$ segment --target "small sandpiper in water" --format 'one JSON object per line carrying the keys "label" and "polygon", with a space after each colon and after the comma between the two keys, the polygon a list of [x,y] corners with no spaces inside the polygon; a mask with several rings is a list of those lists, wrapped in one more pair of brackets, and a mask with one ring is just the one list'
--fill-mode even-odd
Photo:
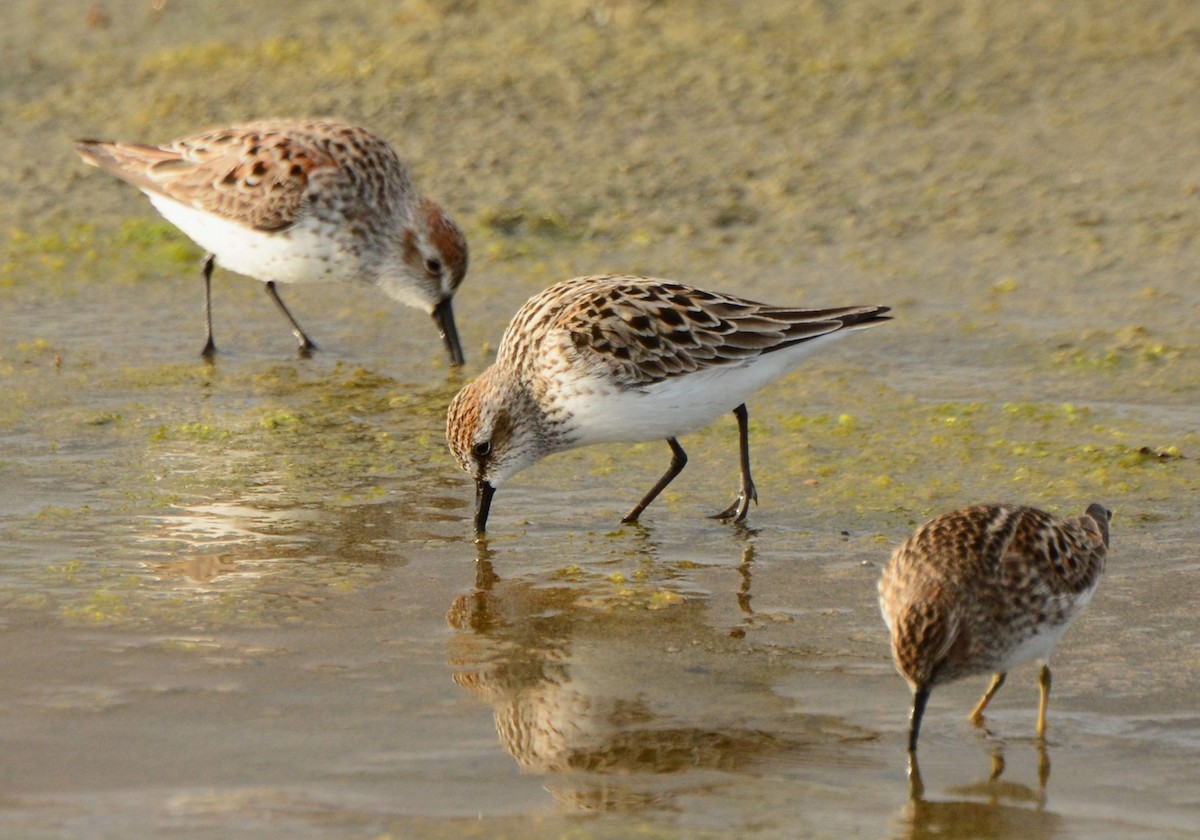
{"label": "small sandpiper in water", "polygon": [[664,280],[627,276],[593,276],[564,281],[531,298],[517,313],[501,340],[496,362],[455,396],[448,413],[447,434],[452,454],[476,484],[475,530],[484,532],[495,488],[513,475],[552,453],[596,443],[666,439],[673,456],[667,472],[622,519],[632,523],[684,467],[687,457],[676,436],[701,428],[724,412],[733,411],[739,426],[741,484],[738,498],[716,518],[742,522],[756,493],[749,464],[747,396],[794,368],[808,353],[838,337],[888,321],[885,306],[860,306],[813,310],[772,306]]}
{"label": "small sandpiper in water", "polygon": [[908,745],[909,753],[915,753],[924,710],[932,688],[971,675],[992,673],[991,685],[968,717],[977,724],[1010,669],[1034,659],[1041,660],[1037,736],[1044,739],[1051,676],[1048,660],[1055,645],[1093,595],[1108,554],[1110,512],[1099,504],[1091,504],[1083,515],[1062,519],[1033,508],[1010,505],[981,505],[944,514],[924,524],[894,552],[879,581],[880,608],[891,633],[891,646],[895,665],[914,691]]}
{"label": "small sandpiper in water", "polygon": [[454,366],[464,361],[450,303],[467,270],[468,250],[462,232],[437,204],[413,190],[406,167],[385,141],[363,128],[326,121],[265,120],[201,133],[161,146],[90,140],[79,141],[76,148],[83,159],[140,188],[163,215],[208,252],[203,263],[206,328],[205,358],[214,354],[210,288],[214,259],[227,269],[263,280],[270,297],[286,317],[304,355],[316,348],[277,295],[276,284],[333,281],[372,284],[399,302],[427,311],[434,319]]}

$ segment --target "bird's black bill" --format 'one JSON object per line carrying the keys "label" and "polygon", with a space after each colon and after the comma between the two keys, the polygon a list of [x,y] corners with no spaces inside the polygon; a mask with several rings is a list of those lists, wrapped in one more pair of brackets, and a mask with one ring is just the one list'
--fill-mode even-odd
{"label": "bird's black bill", "polygon": [[478,480],[476,486],[476,507],[474,523],[476,533],[482,533],[486,531],[486,523],[489,515],[491,502],[496,489],[489,482]]}
{"label": "bird's black bill", "polygon": [[452,307],[452,298],[446,298],[435,307],[432,314],[450,357],[450,361],[453,366],[460,366],[464,364],[465,360],[455,322]]}
{"label": "bird's black bill", "polygon": [[908,744],[908,751],[911,755],[916,753],[919,734],[924,713],[931,691],[928,686],[920,686],[914,693],[913,705],[910,717],[910,728]]}

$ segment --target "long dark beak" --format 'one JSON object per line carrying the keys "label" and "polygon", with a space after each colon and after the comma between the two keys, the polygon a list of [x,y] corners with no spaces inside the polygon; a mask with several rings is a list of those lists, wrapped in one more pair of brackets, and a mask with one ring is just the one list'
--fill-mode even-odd
{"label": "long dark beak", "polygon": [[496,489],[488,482],[481,479],[476,481],[476,508],[474,521],[476,533],[484,533],[486,529],[486,523],[489,515],[491,502]]}
{"label": "long dark beak", "polygon": [[450,357],[450,361],[453,366],[460,366],[464,364],[465,360],[455,322],[452,307],[452,298],[446,298],[434,308],[432,315],[445,344]]}

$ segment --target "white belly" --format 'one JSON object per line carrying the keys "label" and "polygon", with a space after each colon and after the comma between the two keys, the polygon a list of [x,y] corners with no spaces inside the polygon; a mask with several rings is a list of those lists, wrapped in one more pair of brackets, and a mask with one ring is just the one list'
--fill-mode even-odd
{"label": "white belly", "polygon": [[1074,620],[1091,598],[1096,588],[1095,584],[1070,603],[1070,611],[1066,620],[1056,625],[1040,625],[1031,636],[1024,639],[1006,652],[999,663],[993,667],[996,671],[1007,671],[1034,660],[1048,661],[1051,653]]}
{"label": "white belly", "polygon": [[357,278],[360,262],[331,235],[320,235],[322,230],[315,221],[305,220],[286,230],[273,232],[255,230],[156,194],[146,193],[151,201],[163,216],[204,249],[216,255],[217,262],[225,269],[266,281],[285,283],[305,283]]}
{"label": "white belly", "polygon": [[678,376],[642,389],[624,390],[599,377],[576,380],[568,392],[554,400],[555,406],[569,414],[575,446],[606,442],[632,442],[676,437],[699,429],[745,402],[754,392],[797,366],[802,359],[819,347],[842,336],[844,332],[836,332],[783,350],[758,356],[742,364],[724,365]]}
{"label": "white belly", "polygon": [[1008,651],[999,663],[989,668],[991,670],[1006,672],[1026,663],[1035,660],[1047,661],[1051,653],[1069,626],[1070,622],[1050,627],[1043,627]]}

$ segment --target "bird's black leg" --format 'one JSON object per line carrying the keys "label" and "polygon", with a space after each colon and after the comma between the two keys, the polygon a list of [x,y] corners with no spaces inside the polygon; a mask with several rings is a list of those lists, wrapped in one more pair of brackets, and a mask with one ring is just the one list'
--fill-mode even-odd
{"label": "bird's black leg", "polygon": [[748,434],[748,411],[743,403],[733,410],[738,422],[739,436],[741,487],[738,498],[727,508],[712,517],[717,519],[738,522],[745,520],[751,500],[757,503],[757,492],[751,476]]}
{"label": "bird's black leg", "polygon": [[631,509],[622,520],[622,523],[631,523],[636,521],[645,509],[682,470],[687,462],[687,455],[676,439],[672,437],[666,439],[673,453],[671,462],[667,470],[659,480],[643,498],[640,502]]}
{"label": "bird's black leg", "polygon": [[211,305],[211,278],[214,266],[215,254],[207,253],[202,263],[202,275],[204,283],[204,306],[206,329],[206,341],[201,354],[206,359],[210,359],[217,353],[213,336]]}
{"label": "bird's black leg", "polygon": [[274,281],[268,281],[264,284],[269,295],[288,321],[299,344],[299,354],[307,357],[314,350],[319,348],[309,339],[282,301],[276,290]]}

